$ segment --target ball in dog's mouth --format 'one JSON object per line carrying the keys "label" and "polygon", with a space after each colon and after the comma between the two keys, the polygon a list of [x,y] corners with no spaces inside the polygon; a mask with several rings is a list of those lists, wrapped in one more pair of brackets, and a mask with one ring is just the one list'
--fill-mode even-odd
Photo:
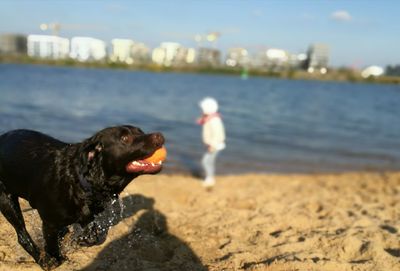
{"label": "ball in dog's mouth", "polygon": [[159,172],[162,168],[162,164],[165,160],[167,155],[166,147],[162,146],[149,156],[140,160],[136,160],[132,161],[126,165],[126,171],[129,173],[155,173]]}

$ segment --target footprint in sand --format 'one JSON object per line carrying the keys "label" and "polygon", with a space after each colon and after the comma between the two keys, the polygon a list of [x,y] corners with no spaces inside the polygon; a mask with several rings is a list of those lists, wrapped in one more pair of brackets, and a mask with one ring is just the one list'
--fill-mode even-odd
{"label": "footprint in sand", "polygon": [[400,257],[400,249],[395,249],[387,248],[383,250],[387,251],[386,252],[395,257]]}
{"label": "footprint in sand", "polygon": [[392,234],[396,234],[398,232],[397,229],[389,225],[381,225],[380,228],[387,231]]}

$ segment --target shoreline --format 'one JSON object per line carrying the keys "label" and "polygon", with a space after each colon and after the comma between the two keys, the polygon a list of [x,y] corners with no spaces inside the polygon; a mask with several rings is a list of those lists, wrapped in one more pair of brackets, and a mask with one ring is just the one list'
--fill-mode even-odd
{"label": "shoreline", "polygon": [[[106,242],[99,246],[84,248],[70,246],[68,239],[64,240],[64,252],[69,259],[55,271],[78,270],[233,270],[278,270],[349,271],[396,270],[400,269],[400,182],[400,172],[353,172],[337,174],[295,174],[291,175],[255,174],[217,176],[217,184],[211,192],[201,186],[200,180],[189,176],[164,174],[139,176],[121,194],[123,209],[117,212],[119,220],[111,227]],[[0,270],[41,270],[17,243],[15,233],[10,225],[0,215]],[[33,211],[24,212],[28,229],[36,240],[41,240],[38,228],[40,224]]]}
{"label": "shoreline", "polygon": [[[207,66],[192,66],[170,67],[160,66],[155,64],[149,63],[133,65],[103,61],[104,62],[79,62],[71,59],[59,60],[54,60],[33,58],[26,56],[8,56],[0,55],[0,64],[14,64],[41,65],[61,67],[93,68],[102,69],[112,69],[134,71],[144,71],[160,73],[166,73],[173,72],[175,73],[210,74],[236,76],[241,76],[242,68],[215,67]],[[248,77],[271,78],[275,78],[291,80],[305,80],[327,82],[342,82],[376,84],[400,84],[400,76],[382,76],[378,77],[362,78],[359,72],[348,69],[340,68],[332,69],[325,75],[310,74],[305,71],[299,69],[293,70],[285,70],[280,72],[264,71],[262,70],[248,69]]]}

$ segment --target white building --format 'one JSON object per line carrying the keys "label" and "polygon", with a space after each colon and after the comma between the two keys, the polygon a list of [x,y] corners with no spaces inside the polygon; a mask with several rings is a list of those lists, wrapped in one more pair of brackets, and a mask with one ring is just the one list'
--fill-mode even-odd
{"label": "white building", "polygon": [[169,42],[165,42],[161,43],[160,47],[155,48],[152,53],[152,61],[160,65],[169,66],[173,65],[176,62],[179,52],[182,48],[182,47],[179,43]]}
{"label": "white building", "polygon": [[27,52],[29,56],[34,57],[46,58],[55,59],[60,59],[67,58],[69,53],[69,40],[65,38],[57,37],[59,36],[41,35],[29,35],[27,39]]}
{"label": "white building", "polygon": [[288,54],[285,50],[273,48],[269,48],[271,49],[266,50],[265,54],[269,65],[282,65],[287,62],[289,58]]}
{"label": "white building", "polygon": [[196,54],[196,50],[193,48],[189,48],[188,47],[186,56],[185,60],[187,64],[193,64],[195,62],[197,53]]}
{"label": "white building", "polygon": [[112,61],[117,62],[124,62],[128,64],[132,64],[133,63],[133,59],[131,55],[132,48],[134,44],[134,41],[129,39],[114,39],[111,41],[112,47],[112,52],[110,58]]}
{"label": "white building", "polygon": [[289,66],[290,64],[290,56],[288,52],[282,49],[274,48],[268,48],[270,49],[260,51],[256,59],[257,60],[252,62],[255,67],[266,69],[266,70],[278,72],[283,70]]}
{"label": "white building", "polygon": [[363,78],[374,77],[382,76],[384,73],[384,69],[382,67],[373,65],[375,66],[370,66],[362,70],[361,75]]}
{"label": "white building", "polygon": [[101,40],[89,37],[75,37],[71,39],[71,46],[70,57],[77,60],[82,61],[88,61],[92,60],[97,61],[104,59],[107,55],[105,42]]}
{"label": "white building", "polygon": [[128,39],[114,39],[111,41],[112,45],[112,52],[110,58],[112,61],[119,62],[123,62],[129,64],[140,63],[148,60],[150,50],[145,44],[136,42],[132,40]]}

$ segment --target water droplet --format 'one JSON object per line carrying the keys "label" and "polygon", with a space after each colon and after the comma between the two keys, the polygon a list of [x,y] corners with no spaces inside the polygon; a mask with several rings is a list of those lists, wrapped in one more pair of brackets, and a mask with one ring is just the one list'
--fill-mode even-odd
{"label": "water droplet", "polygon": [[123,217],[125,206],[123,202],[122,198],[119,198],[120,214],[120,218],[121,220],[125,217]]}

